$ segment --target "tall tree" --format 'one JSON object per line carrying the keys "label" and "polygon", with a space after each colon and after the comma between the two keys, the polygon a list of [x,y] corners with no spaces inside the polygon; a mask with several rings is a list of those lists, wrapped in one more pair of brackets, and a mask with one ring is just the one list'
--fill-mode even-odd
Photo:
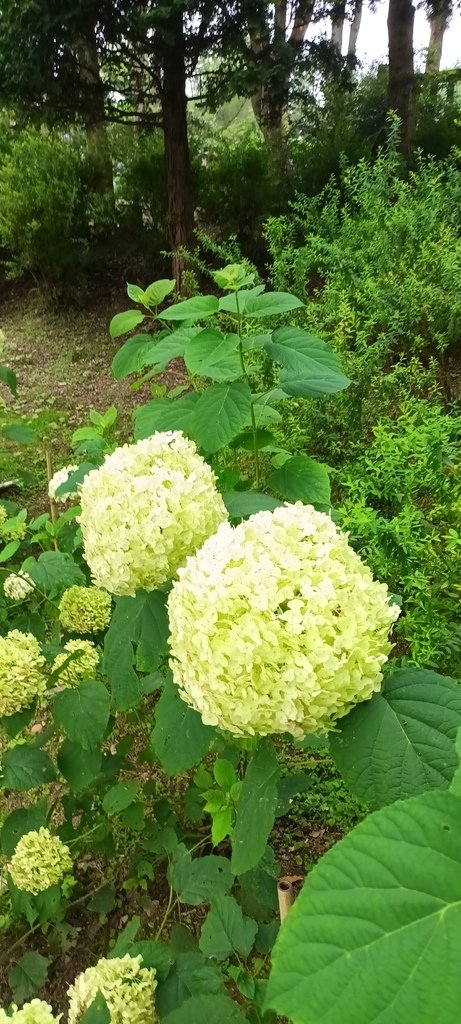
{"label": "tall tree", "polygon": [[399,115],[401,125],[400,144],[401,152],[407,164],[411,163],[414,147],[415,122],[414,95],[415,80],[413,38],[415,9],[411,0],[389,0],[388,18],[389,64],[388,106]]}
{"label": "tall tree", "polygon": [[356,54],[358,37],[361,24],[363,4],[362,0],[355,0],[350,27],[348,46],[347,54],[349,58],[355,58]]}
{"label": "tall tree", "polygon": [[427,52],[425,72],[430,75],[440,72],[440,68],[444,37],[447,28],[453,11],[453,5],[451,0],[432,0],[428,8],[428,18],[430,26],[430,38]]}
{"label": "tall tree", "polygon": [[341,55],[343,42],[344,29],[346,14],[346,0],[335,0],[332,11],[331,18],[331,42],[338,54]]}

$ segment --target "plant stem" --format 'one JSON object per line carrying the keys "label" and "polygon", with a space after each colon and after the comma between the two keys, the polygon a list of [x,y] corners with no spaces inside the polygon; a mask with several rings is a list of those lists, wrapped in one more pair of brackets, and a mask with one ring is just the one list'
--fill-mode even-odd
{"label": "plant stem", "polygon": [[[238,292],[235,292],[237,316],[237,331],[239,339],[239,344],[238,349],[243,376],[250,387],[250,383],[244,357],[242,337],[242,316],[240,310],[238,296]],[[253,449],[255,472],[255,478],[256,488],[259,489],[260,483],[260,472],[259,455],[257,443],[257,431],[256,420],[254,411],[253,402],[251,402],[250,409],[253,438]]]}
{"label": "plant stem", "polygon": [[173,888],[170,886],[169,898],[166,910],[158,930],[155,937],[155,941],[158,941],[162,933],[164,927],[168,919],[173,903],[174,899],[174,895]]}

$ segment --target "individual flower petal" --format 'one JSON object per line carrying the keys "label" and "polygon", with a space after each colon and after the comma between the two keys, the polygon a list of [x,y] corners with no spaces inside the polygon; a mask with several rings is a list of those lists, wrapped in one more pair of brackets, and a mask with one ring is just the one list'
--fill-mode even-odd
{"label": "individual flower petal", "polygon": [[182,698],[202,715],[203,721],[239,736],[288,732],[298,737],[308,733],[323,734],[356,704],[371,697],[380,687],[382,669],[391,648],[387,635],[400,610],[389,605],[386,585],[373,581],[372,574],[328,516],[299,503],[259,513],[234,528],[225,522],[180,571],[169,598],[171,668]]}

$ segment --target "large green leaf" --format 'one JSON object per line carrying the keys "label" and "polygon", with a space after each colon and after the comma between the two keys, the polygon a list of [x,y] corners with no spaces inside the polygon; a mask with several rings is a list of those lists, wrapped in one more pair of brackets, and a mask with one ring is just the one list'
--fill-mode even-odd
{"label": "large green leaf", "polygon": [[47,592],[57,592],[68,588],[73,585],[85,585],[85,578],[81,570],[69,553],[55,551],[46,551],[41,554],[37,560],[30,558],[23,565],[38,588]]}
{"label": "large green leaf", "polygon": [[225,995],[217,993],[193,996],[184,1002],[164,1018],[164,1024],[213,1024],[247,1024],[247,1019],[242,1010],[237,1003]]}
{"label": "large green leaf", "polygon": [[191,768],[201,760],[209,749],[215,733],[213,728],[204,724],[200,715],[183,701],[175,684],[169,678],[166,682],[155,710],[155,724],[150,740],[153,751],[160,761],[165,771],[170,775],[179,774]]}
{"label": "large green leaf", "polygon": [[91,749],[98,745],[104,734],[108,724],[110,709],[110,699],[108,691],[102,682],[89,679],[81,682],[79,686],[66,689],[56,695],[53,701],[52,708],[53,719],[56,723],[70,739],[78,743],[85,749]]}
{"label": "large green leaf", "polygon": [[274,331],[272,336],[273,340],[265,345],[266,352],[284,368],[280,375],[280,385],[287,394],[311,397],[338,392],[348,387],[350,380],[345,376],[339,358],[324,341],[296,327],[283,327]]}
{"label": "large green leaf", "polygon": [[220,331],[206,328],[187,344],[184,355],[186,366],[191,374],[209,378],[216,382],[234,380],[242,375],[242,368],[239,355],[237,350],[239,341],[238,336],[233,334],[223,335]]}
{"label": "large green leaf", "polygon": [[249,491],[232,491],[224,492],[222,496],[229,515],[232,520],[242,520],[260,511],[267,510],[272,511],[284,503],[268,495],[255,491],[251,490]]}
{"label": "large green leaf", "polygon": [[249,918],[245,918],[240,907],[235,898],[229,895],[220,895],[213,897],[211,908],[203,924],[199,944],[204,955],[219,960],[223,960],[236,953],[247,959],[253,946],[257,930],[257,922]]}
{"label": "large green leaf", "polygon": [[193,905],[198,905],[204,902],[209,902],[218,895],[228,893],[234,880],[229,861],[223,857],[213,855],[193,858],[184,844],[179,844],[173,852],[168,871],[169,882],[181,902]]}
{"label": "large green leaf", "polygon": [[113,359],[112,364],[112,372],[116,379],[122,379],[132,373],[139,371],[146,363],[146,357],[155,347],[152,337],[147,334],[137,334],[131,338],[118,350]]}
{"label": "large green leaf", "polygon": [[338,722],[338,732],[330,735],[330,748],[335,761],[350,788],[361,799],[375,808],[432,788],[447,787],[457,767],[457,757],[455,744],[457,731],[461,725],[461,688],[458,682],[431,671],[414,669],[401,669],[386,679],[382,692],[374,695],[370,701],[357,705],[348,716]]}
{"label": "large green leaf", "polygon": [[[198,950],[184,950],[177,954],[173,967],[165,981],[160,983],[155,994],[155,1001],[156,1009],[162,1021],[174,1010],[190,1003],[192,998],[204,994],[214,1002],[218,995],[224,992],[224,979],[216,965],[209,962]],[[202,1018],[199,1024],[204,1024]]]}
{"label": "large green leaf", "polygon": [[175,287],[176,281],[173,279],[161,279],[150,284],[145,291],[144,295],[146,302],[149,306],[155,306],[163,302],[167,295],[171,293]]}
{"label": "large green leaf", "polygon": [[2,759],[3,781],[4,788],[20,791],[25,791],[39,787],[54,780],[55,774],[52,762],[45,751],[31,744],[20,744],[6,751]]}
{"label": "large green leaf", "polygon": [[200,396],[195,392],[186,394],[174,400],[164,399],[156,399],[137,408],[134,415],[134,435],[136,441],[150,436],[157,431],[180,430],[191,437],[191,429],[195,416],[195,412]]}
{"label": "large green leaf", "polygon": [[144,321],[145,317],[141,310],[131,309],[117,314],[112,319],[109,326],[109,330],[112,338],[116,338],[131,331],[137,326]]}
{"label": "large green leaf", "polygon": [[290,293],[280,292],[264,292],[257,295],[251,295],[246,298],[244,312],[246,317],[259,318],[286,313],[304,306],[304,303],[298,298]]}
{"label": "large green leaf", "polygon": [[297,501],[317,505],[329,505],[331,496],[329,477],[327,467],[305,455],[301,454],[288,459],[283,465],[269,476],[268,485],[289,501]]}
{"label": "large green leaf", "polygon": [[258,921],[272,921],[274,914],[278,909],[277,885],[279,874],[278,866],[272,849],[268,846],[265,851],[257,866],[239,877],[238,881],[239,887],[238,895],[239,901],[245,913]]}
{"label": "large green leaf", "polygon": [[192,436],[206,452],[213,453],[217,451],[238,435],[247,422],[251,406],[251,393],[247,382],[236,382],[229,384],[215,384],[201,394],[195,408],[192,427]]}
{"label": "large green leaf", "polygon": [[137,797],[139,790],[139,782],[136,780],[125,780],[115,784],[114,786],[110,788],[104,796],[102,803],[103,808],[106,814],[111,815],[120,813],[130,806]]}
{"label": "large green leaf", "polygon": [[375,812],[330,850],[309,874],[307,883],[290,911],[276,944],[266,1004],[296,1024],[341,1024],[353,1020],[354,1024],[419,1024],[440,1021],[444,1024],[458,1024],[461,993],[461,975],[459,969],[459,937],[461,929],[461,800],[449,792],[432,791]]}
{"label": "large green leaf", "polygon": [[47,978],[48,968],[51,960],[32,950],[28,950],[23,955],[17,964],[11,968],[8,977],[8,982],[13,992],[13,996],[14,1000],[21,1004],[36,994],[44,985]]}
{"label": "large green leaf", "polygon": [[117,600],[114,613],[105,638],[104,661],[115,705],[118,710],[124,710],[136,704],[141,692],[141,685],[134,667],[134,654],[133,645],[137,644],[137,658],[143,671],[151,671],[157,668],[166,651],[168,636],[168,624],[165,595],[159,591],[148,593],[140,591],[133,597],[122,597]]}
{"label": "large green leaf", "polygon": [[35,831],[46,825],[46,815],[44,806],[41,804],[35,804],[28,807],[18,808],[12,811],[5,820],[1,832],[1,845],[3,853],[8,857],[12,856],[19,840],[25,834],[30,831]]}
{"label": "large green leaf", "polygon": [[249,762],[243,782],[236,808],[236,820],[232,836],[232,852],[231,867],[234,874],[239,875],[254,868],[261,859],[266,849],[267,841],[275,820],[275,813],[278,801],[278,782],[280,775],[280,770],[273,744],[266,738],[261,741],[257,750]]}
{"label": "large green leaf", "polygon": [[20,423],[14,423],[3,426],[1,433],[8,440],[20,444],[36,444],[39,440],[38,435],[31,427],[26,424]]}
{"label": "large green leaf", "polygon": [[214,296],[198,296],[170,306],[159,314],[159,319],[170,321],[179,321],[204,319],[218,312],[219,308],[218,299]]}
{"label": "large green leaf", "polygon": [[61,773],[67,781],[72,792],[77,793],[89,788],[100,774],[102,761],[102,755],[100,749],[87,750],[79,744],[66,739],[60,749],[57,759],[58,766]]}

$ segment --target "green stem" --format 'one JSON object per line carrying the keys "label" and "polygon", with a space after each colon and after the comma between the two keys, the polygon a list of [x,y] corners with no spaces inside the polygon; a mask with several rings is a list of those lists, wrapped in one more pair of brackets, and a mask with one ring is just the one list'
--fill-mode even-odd
{"label": "green stem", "polygon": [[166,910],[158,930],[155,937],[155,941],[158,941],[163,931],[163,929],[167,921],[174,902],[174,895],[173,888],[170,886],[169,898]]}
{"label": "green stem", "polygon": [[[237,331],[239,339],[239,344],[238,348],[241,367],[243,375],[250,388],[250,382],[246,367],[243,349],[242,334],[242,316],[240,310],[238,296],[238,292],[235,291],[237,316]],[[255,478],[256,488],[259,489],[260,483],[260,472],[259,455],[257,443],[257,429],[253,403],[251,402],[250,410],[253,439],[253,449],[255,472]]]}

